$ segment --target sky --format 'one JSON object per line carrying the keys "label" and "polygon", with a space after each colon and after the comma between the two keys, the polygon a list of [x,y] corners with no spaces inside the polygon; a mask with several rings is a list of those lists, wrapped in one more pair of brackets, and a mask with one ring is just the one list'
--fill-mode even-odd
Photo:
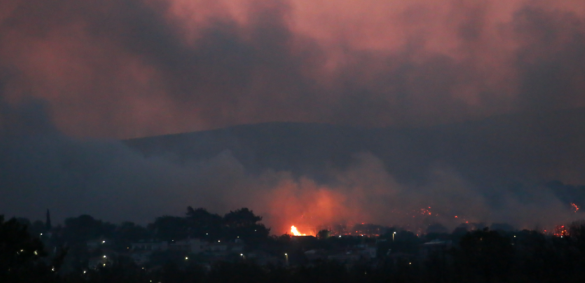
{"label": "sky", "polygon": [[[137,195],[153,204],[134,204],[123,211],[116,202],[116,216],[151,206],[168,213],[177,200],[191,194],[194,184],[220,182],[204,175],[209,169],[238,175],[237,182],[220,185],[226,188],[264,186],[273,191],[287,187],[320,192],[314,180],[295,180],[284,176],[287,172],[274,172],[280,181],[266,181],[277,177],[248,176],[240,163],[228,155],[180,167],[165,159],[146,159],[116,140],[215,129],[229,126],[269,122],[298,122],[335,124],[369,128],[382,127],[413,128],[479,120],[500,115],[524,115],[585,108],[585,3],[581,0],[540,1],[414,0],[336,0],[261,1],[257,0],[86,0],[0,0],[0,128],[3,136],[1,166],[4,170],[0,192],[14,203],[2,202],[10,213],[21,213],[30,207],[59,206],[59,198],[46,198],[51,195],[80,202],[61,213],[96,212],[113,194],[128,203]],[[234,207],[219,196],[218,207]],[[195,190],[216,198],[216,192]],[[111,213],[102,216],[118,220]],[[367,164],[376,164],[374,155]],[[359,157],[355,167],[363,166]]]}

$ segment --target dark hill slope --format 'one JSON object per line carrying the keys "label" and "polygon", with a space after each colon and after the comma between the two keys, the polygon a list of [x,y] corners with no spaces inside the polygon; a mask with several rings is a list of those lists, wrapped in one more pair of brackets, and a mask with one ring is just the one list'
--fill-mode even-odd
{"label": "dark hill slope", "polygon": [[585,109],[576,109],[543,114],[509,115],[476,121],[414,129],[379,128],[373,129],[317,124],[295,123],[272,123],[236,126],[222,129],[128,140],[127,144],[148,156],[157,155],[172,155],[180,162],[207,159],[228,150],[251,172],[258,172],[265,169],[285,170],[318,177],[332,168],[342,169],[350,165],[356,153],[369,152],[381,159],[389,170],[399,181],[416,182],[424,181],[430,169],[439,167],[454,170],[473,183],[497,185],[530,180],[548,180],[559,179],[568,182],[583,182],[582,174],[585,170]]}

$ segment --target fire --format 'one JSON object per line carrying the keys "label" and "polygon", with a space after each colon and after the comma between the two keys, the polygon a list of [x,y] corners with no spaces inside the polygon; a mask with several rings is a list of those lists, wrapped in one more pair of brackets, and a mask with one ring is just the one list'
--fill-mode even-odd
{"label": "fire", "polygon": [[[569,231],[567,229],[564,225],[559,225],[557,227],[556,225],[553,235],[559,237],[567,236],[569,235]],[[546,230],[545,231],[546,233]]]}
{"label": "fire", "polygon": [[291,234],[295,236],[306,236],[306,234],[304,234],[300,233],[294,225],[292,225],[291,228]]}
{"label": "fire", "polygon": [[431,211],[429,210],[431,207],[428,207],[429,209],[421,208],[420,210],[420,214],[423,215],[432,215]]}
{"label": "fire", "polygon": [[579,208],[575,203],[571,203],[572,208],[574,213],[577,213],[579,209]]}

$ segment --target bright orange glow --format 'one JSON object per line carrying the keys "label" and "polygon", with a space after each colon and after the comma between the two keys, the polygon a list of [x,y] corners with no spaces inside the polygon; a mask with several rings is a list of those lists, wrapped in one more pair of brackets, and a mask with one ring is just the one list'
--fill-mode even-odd
{"label": "bright orange glow", "polygon": [[306,234],[304,234],[300,233],[294,225],[291,226],[291,231],[292,235],[297,236],[306,236]]}
{"label": "bright orange glow", "polygon": [[571,203],[572,209],[573,207],[573,212],[576,213],[578,213],[576,212],[580,209],[579,208],[575,203]]}
{"label": "bright orange glow", "polygon": [[[564,225],[557,225],[553,233],[554,236],[559,237],[567,236],[569,235],[569,231],[567,229]],[[546,233],[546,230],[545,231]]]}

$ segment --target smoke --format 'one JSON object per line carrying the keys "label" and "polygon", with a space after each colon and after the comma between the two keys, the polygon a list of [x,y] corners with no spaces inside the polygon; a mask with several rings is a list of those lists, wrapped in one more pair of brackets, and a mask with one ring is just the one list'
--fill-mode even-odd
{"label": "smoke", "polygon": [[581,79],[585,73],[585,11],[580,0],[482,2],[465,0],[437,1],[338,1],[334,4],[323,1],[185,1],[181,0],[63,1],[19,0],[0,1],[0,77],[4,81],[7,99],[11,104],[31,97],[45,101],[49,114],[62,132],[79,137],[108,137],[123,138],[210,129],[239,124],[280,121],[313,122],[367,126],[418,126],[476,119],[504,113],[537,112],[585,106],[582,94],[585,87]]}
{"label": "smoke", "polygon": [[91,139],[75,139],[62,134],[53,127],[42,106],[36,103],[26,103],[16,107],[1,105],[3,109],[0,148],[0,201],[1,213],[37,219],[43,210],[49,208],[57,220],[85,213],[112,221],[132,220],[144,223],[164,214],[182,214],[188,205],[201,206],[225,210],[223,196],[226,188],[234,187],[237,180],[242,179],[243,167],[228,154],[217,156],[209,160],[180,164],[172,155],[148,158],[117,140]]}
{"label": "smoke", "polygon": [[[264,196],[252,195],[250,199],[258,211],[264,212],[265,218],[276,233],[285,233],[294,224],[303,232],[310,231],[314,234],[319,227],[331,228],[339,224],[350,228],[359,223],[370,223],[390,226],[395,225],[415,231],[425,231],[428,226],[435,223],[440,223],[452,229],[462,223],[507,223],[519,228],[550,227],[576,219],[580,217],[571,212],[567,204],[556,197],[553,192],[536,186],[523,188],[512,192],[505,189],[489,192],[468,182],[453,170],[438,166],[429,171],[427,181],[417,186],[398,183],[386,169],[380,159],[368,153],[363,153],[355,156],[355,163],[349,168],[336,174],[335,180],[329,183],[320,183],[306,177],[296,178],[284,173],[277,174],[276,185],[271,186]],[[492,196],[498,198],[497,202],[493,202]],[[274,172],[269,178],[274,179]]]}
{"label": "smoke", "polygon": [[206,159],[184,159],[168,150],[148,157],[117,140],[71,138],[59,132],[47,117],[44,106],[36,101],[15,107],[3,104],[0,150],[0,201],[1,213],[38,219],[48,207],[57,220],[86,213],[110,221],[131,220],[146,223],[161,215],[183,215],[187,206],[204,207],[215,212],[222,213],[242,207],[248,207],[260,215],[275,234],[285,233],[293,224],[304,232],[339,224],[350,227],[357,223],[371,223],[402,226],[412,230],[423,229],[436,222],[452,228],[462,222],[507,223],[531,229],[537,225],[548,227],[577,217],[551,190],[530,186],[488,191],[469,181],[450,166],[437,164],[420,171],[426,178],[416,184],[399,181],[390,173],[381,159],[368,152],[356,154],[348,167],[327,169],[329,178],[321,179],[281,170],[264,169],[259,173],[252,173],[227,150]]}
{"label": "smoke", "polygon": [[[280,1],[154,0],[88,1],[0,0],[0,127],[0,207],[4,213],[35,218],[50,207],[57,218],[87,213],[113,222],[130,218],[143,223],[161,214],[182,214],[185,206],[201,206],[219,212],[246,206],[265,216],[265,221],[278,232],[297,222],[308,227],[334,223],[371,222],[390,225],[423,226],[435,221],[450,225],[460,221],[508,222],[517,225],[548,225],[573,217],[553,193],[536,182],[534,175],[582,184],[582,125],[570,119],[532,119],[542,113],[585,106],[585,8],[581,0],[549,1],[474,1],[470,0],[432,1]],[[366,151],[358,154],[348,167],[320,168],[329,172],[326,180],[282,169],[266,168],[254,173],[228,150],[202,159],[187,160],[171,152],[148,156],[115,139],[209,129],[240,124],[281,121],[330,123],[366,127],[391,126],[403,129],[490,117],[501,114],[517,114],[519,123],[510,127],[462,129],[462,133],[494,133],[493,138],[460,134],[449,140],[419,141],[422,153],[385,155]],[[482,186],[480,181],[500,177],[519,178],[521,186],[495,182]],[[387,164],[388,156],[397,158],[405,164]],[[421,208],[432,213],[423,217]]]}

